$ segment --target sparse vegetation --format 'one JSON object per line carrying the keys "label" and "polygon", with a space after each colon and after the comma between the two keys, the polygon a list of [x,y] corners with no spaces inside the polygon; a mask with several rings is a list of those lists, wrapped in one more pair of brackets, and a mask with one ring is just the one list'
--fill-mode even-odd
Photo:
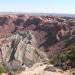
{"label": "sparse vegetation", "polygon": [[9,64],[10,63],[5,63],[3,64],[5,71],[6,72],[13,73],[14,72],[18,72],[22,70],[21,65],[15,63]]}
{"label": "sparse vegetation", "polygon": [[1,63],[0,66],[0,75],[2,75],[3,72],[5,72],[5,68]]}
{"label": "sparse vegetation", "polygon": [[68,68],[71,67],[71,68],[75,67],[75,46],[72,46],[68,49],[70,50],[59,54],[58,54],[53,57],[52,63],[56,66],[63,69],[64,70],[70,69]]}
{"label": "sparse vegetation", "polygon": [[8,73],[10,75],[10,74],[13,75],[14,72],[21,72],[22,70],[21,66],[17,64],[11,65],[10,65],[7,63],[2,63],[4,64],[0,64],[0,75],[2,75],[2,73]]}

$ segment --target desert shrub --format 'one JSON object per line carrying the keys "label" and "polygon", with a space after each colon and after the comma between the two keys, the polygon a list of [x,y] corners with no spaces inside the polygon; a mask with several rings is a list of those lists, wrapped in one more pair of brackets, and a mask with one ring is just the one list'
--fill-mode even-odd
{"label": "desert shrub", "polygon": [[71,67],[75,67],[75,46],[71,46],[70,50],[68,54],[68,60],[70,60]]}
{"label": "desert shrub", "polygon": [[66,62],[67,62],[67,55],[63,53],[59,54],[58,54],[54,56],[52,62],[55,66],[63,69],[64,70],[68,69],[68,66]]}
{"label": "desert shrub", "polygon": [[3,72],[5,72],[5,68],[1,63],[0,66],[0,75],[2,75]]}
{"label": "desert shrub", "polygon": [[72,46],[70,49],[69,55],[69,59],[74,62],[75,62],[75,46]]}
{"label": "desert shrub", "polygon": [[13,62],[9,63],[11,62],[7,63],[3,63],[4,69],[6,73],[7,71],[10,75],[11,72],[11,74],[15,72],[21,72],[22,70],[22,68],[20,64]]}
{"label": "desert shrub", "polygon": [[51,62],[52,63],[56,66],[62,68],[64,70],[66,70],[70,68],[68,67],[75,68],[75,45],[73,46],[74,45],[70,46],[69,50],[59,54],[53,56],[53,58]]}

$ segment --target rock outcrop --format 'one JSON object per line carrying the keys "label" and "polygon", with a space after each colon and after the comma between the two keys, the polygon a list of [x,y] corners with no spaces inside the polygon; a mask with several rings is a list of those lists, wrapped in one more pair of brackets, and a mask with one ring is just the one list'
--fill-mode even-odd
{"label": "rock outcrop", "polygon": [[14,60],[17,61],[19,61],[21,65],[24,64],[29,67],[30,65],[31,67],[34,63],[41,62],[47,62],[48,60],[48,59],[45,53],[39,50],[37,46],[36,45],[37,43],[33,34],[32,35],[33,31],[22,31],[18,32],[18,33],[8,37],[9,38],[4,39],[8,42],[2,45],[1,46],[0,48],[1,52],[2,56],[1,54],[2,58],[0,58],[0,60],[3,60],[1,62],[9,63]]}

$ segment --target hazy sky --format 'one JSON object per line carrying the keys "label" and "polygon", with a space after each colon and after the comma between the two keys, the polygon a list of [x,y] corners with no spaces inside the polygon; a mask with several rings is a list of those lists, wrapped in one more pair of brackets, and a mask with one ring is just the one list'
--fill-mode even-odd
{"label": "hazy sky", "polygon": [[0,0],[0,12],[33,12],[46,13],[68,13],[75,14],[75,0]]}

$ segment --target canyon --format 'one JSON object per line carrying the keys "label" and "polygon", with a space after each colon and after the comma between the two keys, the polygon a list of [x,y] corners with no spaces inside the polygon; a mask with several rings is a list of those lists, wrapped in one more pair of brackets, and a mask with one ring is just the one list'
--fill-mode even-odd
{"label": "canyon", "polygon": [[[39,63],[48,64],[52,64],[50,63],[52,56],[57,54],[68,50],[69,46],[75,43],[75,18],[73,17],[67,17],[51,16],[37,16],[21,15],[23,14],[19,15],[14,15],[16,14],[12,15],[12,14],[10,15],[0,15],[0,63],[4,63],[7,64],[12,67],[14,65],[25,66],[24,69],[27,67],[32,67],[34,64]],[[50,73],[48,74],[44,74],[46,75],[50,75]],[[23,74],[26,75],[31,75],[29,74]],[[30,74],[33,75],[35,74]],[[63,74],[58,74],[61,75]],[[44,67],[43,65],[42,67]],[[30,69],[29,71],[31,71]],[[64,73],[63,75],[65,75]]]}

